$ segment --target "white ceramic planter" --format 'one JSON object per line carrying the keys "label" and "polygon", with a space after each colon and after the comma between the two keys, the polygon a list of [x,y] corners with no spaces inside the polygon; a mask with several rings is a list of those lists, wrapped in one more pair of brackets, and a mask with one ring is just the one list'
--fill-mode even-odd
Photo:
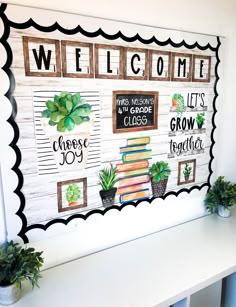
{"label": "white ceramic planter", "polygon": [[8,305],[14,304],[16,302],[21,298],[22,293],[21,288],[16,288],[15,284],[12,285],[0,287],[0,304],[5,306]]}
{"label": "white ceramic planter", "polygon": [[224,206],[220,205],[218,205],[218,215],[222,217],[227,218],[230,216],[230,210],[225,208]]}

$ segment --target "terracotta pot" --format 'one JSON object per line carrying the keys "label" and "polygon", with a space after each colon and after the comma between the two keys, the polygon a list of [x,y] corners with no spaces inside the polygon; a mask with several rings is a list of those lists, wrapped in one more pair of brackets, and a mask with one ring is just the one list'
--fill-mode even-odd
{"label": "terracotta pot", "polygon": [[173,99],[172,100],[172,107],[177,107],[178,105],[178,104],[177,100]]}
{"label": "terracotta pot", "polygon": [[168,180],[168,178],[163,180],[162,180],[158,182],[154,182],[151,180],[152,191],[153,197],[159,197],[164,195],[165,193]]}
{"label": "terracotta pot", "polygon": [[22,294],[21,287],[17,288],[16,288],[15,284],[11,284],[13,285],[5,286],[0,286],[0,304],[5,306],[8,305],[14,304],[16,302],[21,298]]}
{"label": "terracotta pot", "polygon": [[106,208],[111,206],[114,205],[115,197],[115,196],[117,189],[116,187],[112,188],[112,189],[105,191],[106,190],[102,190],[98,193],[100,193],[100,196],[102,200],[103,206]]}
{"label": "terracotta pot", "polygon": [[219,205],[218,206],[218,215],[222,217],[227,218],[230,216],[230,211],[229,209],[224,207],[225,206]]}

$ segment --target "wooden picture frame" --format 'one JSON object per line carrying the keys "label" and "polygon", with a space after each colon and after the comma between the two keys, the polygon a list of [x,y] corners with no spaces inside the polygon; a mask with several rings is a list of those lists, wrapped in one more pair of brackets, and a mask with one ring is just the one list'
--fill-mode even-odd
{"label": "wooden picture frame", "polygon": [[[68,181],[57,182],[57,188],[58,206],[58,212],[61,212],[73,210],[81,208],[87,207],[87,178],[78,178],[80,179],[66,180]],[[68,203],[67,206],[64,206],[65,201],[64,196],[66,196],[62,194],[66,193],[63,190],[63,186],[67,186],[68,187],[73,184],[78,184],[83,187],[81,188],[83,189],[79,188],[81,190],[83,198],[83,202],[81,203],[77,202],[77,205],[75,200],[75,204],[69,203],[68,202],[66,199],[67,204]]]}
{"label": "wooden picture frame", "polygon": [[[192,80],[194,82],[202,82],[209,83],[211,78],[211,56],[195,55],[193,55],[193,63]],[[205,59],[209,60],[208,71],[208,77],[206,79],[196,78],[195,77],[196,62],[195,60],[199,58],[200,59]]]}
{"label": "wooden picture frame", "polygon": [[[93,45],[92,43],[88,43],[75,41],[62,40],[61,42],[61,46],[62,66],[62,72],[64,77],[79,78],[94,78],[94,72],[93,53]],[[88,47],[89,49],[89,71],[86,75],[86,73],[68,73],[67,68],[67,58],[66,47],[69,46],[75,46]]]}
{"label": "wooden picture frame", "polygon": [[[171,52],[171,81],[184,82],[191,82],[192,78],[192,54],[181,53],[177,53],[173,52],[172,54]],[[189,68],[188,77],[186,78],[176,78],[175,75],[175,58],[178,57],[176,56],[181,57],[189,58]]]}
{"label": "wooden picture frame", "polygon": [[[60,41],[58,40],[41,38],[33,37],[23,36],[23,48],[25,67],[25,74],[26,76],[47,77],[61,77],[61,67],[60,46]],[[55,51],[56,59],[55,72],[32,72],[30,67],[29,48],[29,44],[30,42],[37,43],[55,44]]]}
{"label": "wooden picture frame", "polygon": [[[149,79],[155,81],[170,81],[171,79],[171,54],[170,52],[154,50],[149,50]],[[167,55],[168,57],[168,75],[165,77],[156,77],[152,76],[153,57],[153,54]]]}
{"label": "wooden picture frame", "polygon": [[[187,184],[195,182],[196,174],[196,159],[190,159],[192,160],[179,161],[178,164],[178,180],[177,185],[180,185]],[[185,180],[181,180],[181,174],[183,171],[184,166],[186,166],[186,164],[190,164],[190,167],[192,167],[192,172],[193,172],[191,177],[190,178],[190,179],[185,177]]]}
{"label": "wooden picture frame", "polygon": [[[110,45],[100,44],[96,44],[94,45],[95,61],[95,78],[110,79],[123,79],[123,50],[124,48],[120,46]],[[119,66],[119,74],[116,75],[102,74],[99,73],[99,49],[107,49],[118,50],[120,51]]]}
{"label": "wooden picture frame", "polygon": [[[129,80],[148,80],[149,68],[149,51],[148,49],[136,48],[131,48],[127,47],[129,48],[124,48],[124,79]],[[143,76],[131,76],[127,75],[127,53],[128,51],[132,52],[136,52],[138,53],[140,52],[145,54],[145,67]]]}
{"label": "wooden picture frame", "polygon": [[[129,91],[126,90],[122,91],[113,91],[112,98],[112,119],[113,133],[135,132],[139,131],[148,130],[153,130],[158,128],[158,96],[159,92],[153,91]],[[144,95],[153,96],[154,102],[153,117],[153,125],[147,126],[134,127],[122,128],[117,128],[117,105],[116,101],[118,95]]]}

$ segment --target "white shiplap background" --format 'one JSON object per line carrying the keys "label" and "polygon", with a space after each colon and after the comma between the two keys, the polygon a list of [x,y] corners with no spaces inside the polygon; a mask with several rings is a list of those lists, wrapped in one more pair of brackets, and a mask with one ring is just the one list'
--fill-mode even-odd
{"label": "white shiplap background", "polygon": [[[209,92],[208,107],[206,126],[205,153],[194,157],[197,161],[196,185],[200,185],[206,181],[208,174],[209,150],[211,144],[210,135],[211,130],[212,104],[214,95],[213,86],[215,81],[214,70],[216,60],[212,51],[189,50],[182,48],[177,49],[170,47],[161,48],[153,44],[149,45],[144,45],[138,42],[128,44],[120,40],[112,42],[101,38],[89,39],[79,34],[67,36],[57,32],[53,33],[41,33],[32,29],[25,30],[12,30],[9,40],[14,54],[12,69],[16,80],[15,97],[18,107],[18,112],[16,120],[20,130],[20,138],[18,144],[22,153],[22,162],[20,168],[24,177],[24,185],[22,190],[26,199],[26,206],[24,212],[30,225],[36,223],[45,223],[52,219],[69,215],[73,213],[81,212],[85,213],[94,208],[101,208],[97,175],[98,171],[110,162],[115,163],[122,162],[118,147],[126,145],[126,138],[144,135],[151,135],[151,144],[147,147],[152,149],[152,159],[150,163],[160,160],[167,160],[171,93],[175,91],[199,89]],[[211,83],[195,83],[122,80],[89,79],[69,78],[25,77],[23,57],[22,36],[28,36],[89,42],[103,43],[133,47],[182,52],[207,55],[212,56]],[[38,172],[36,140],[38,141],[34,126],[34,114],[33,101],[42,107],[43,97],[48,93],[52,94],[64,90],[86,93],[96,91],[96,100],[100,103],[95,105],[96,110],[101,119],[101,129],[98,138],[102,142],[96,145],[101,154],[96,160],[95,166],[79,173],[55,174],[40,176]],[[159,91],[158,120],[159,130],[130,133],[112,134],[112,93],[115,90]],[[73,179],[87,177],[88,183],[88,207],[67,212],[58,213],[57,196],[57,181]],[[186,159],[182,157],[176,159],[168,159],[172,172],[168,182],[167,191],[177,190],[184,187],[190,188],[192,184],[177,187],[178,161]],[[188,156],[187,159],[193,158]],[[40,96],[40,100],[36,99]]]}

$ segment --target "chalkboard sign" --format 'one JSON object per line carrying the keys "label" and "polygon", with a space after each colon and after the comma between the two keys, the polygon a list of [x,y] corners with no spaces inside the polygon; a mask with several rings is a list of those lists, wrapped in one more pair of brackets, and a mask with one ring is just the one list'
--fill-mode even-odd
{"label": "chalkboard sign", "polygon": [[158,92],[150,91],[113,91],[113,133],[119,133],[135,131],[150,130],[157,129],[157,120],[158,116],[157,112],[158,108]]}

